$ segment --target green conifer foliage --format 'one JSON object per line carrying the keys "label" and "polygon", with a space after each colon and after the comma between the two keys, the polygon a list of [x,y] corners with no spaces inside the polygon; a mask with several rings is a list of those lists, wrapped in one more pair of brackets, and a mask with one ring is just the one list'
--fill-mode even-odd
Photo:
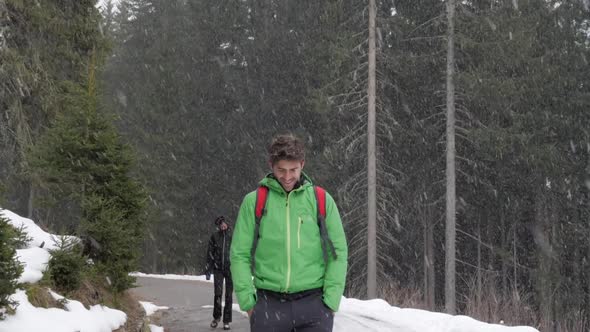
{"label": "green conifer foliage", "polygon": [[0,215],[0,320],[4,318],[5,309],[15,304],[9,298],[16,290],[17,284],[17,280],[22,273],[23,269],[19,262],[16,259],[16,252],[14,240],[16,233],[13,227],[9,224],[7,219]]}
{"label": "green conifer foliage", "polygon": [[31,161],[36,173],[48,186],[50,191],[74,202],[81,211],[82,217],[79,230],[85,244],[84,253],[94,260],[108,275],[115,290],[121,291],[131,286],[132,280],[126,275],[136,268],[136,263],[143,234],[144,224],[141,214],[145,195],[141,185],[129,176],[133,162],[132,154],[128,146],[124,145],[108,118],[102,113],[96,110],[95,99],[76,84],[64,84],[60,103],[63,110],[32,153]]}

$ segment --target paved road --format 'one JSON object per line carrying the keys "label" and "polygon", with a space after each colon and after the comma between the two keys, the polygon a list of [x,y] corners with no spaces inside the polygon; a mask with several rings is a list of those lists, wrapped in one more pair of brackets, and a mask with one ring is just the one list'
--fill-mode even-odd
{"label": "paved road", "polygon": [[[199,281],[181,280],[173,280],[138,277],[136,282],[140,287],[134,289],[133,291],[141,300],[151,302],[157,305],[169,307],[171,309],[156,313],[162,316],[159,321],[160,325],[163,326],[166,332],[178,332],[223,331],[221,323],[216,329],[212,329],[209,325],[212,319],[213,289],[213,284]],[[233,310],[233,322],[231,325],[231,331],[238,332],[249,332],[249,326],[248,319],[239,312]],[[234,295],[234,309],[237,306]]]}

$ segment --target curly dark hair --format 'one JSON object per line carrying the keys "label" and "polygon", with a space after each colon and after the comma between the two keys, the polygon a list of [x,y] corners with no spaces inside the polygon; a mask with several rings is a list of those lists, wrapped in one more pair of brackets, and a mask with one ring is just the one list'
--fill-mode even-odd
{"label": "curly dark hair", "polygon": [[225,217],[223,216],[218,216],[215,220],[215,225],[219,226],[220,225],[224,222],[227,223]]}
{"label": "curly dark hair", "polygon": [[298,137],[290,133],[285,134],[281,134],[274,136],[268,148],[269,158],[272,165],[281,160],[294,160],[301,161],[305,159],[304,144]]}

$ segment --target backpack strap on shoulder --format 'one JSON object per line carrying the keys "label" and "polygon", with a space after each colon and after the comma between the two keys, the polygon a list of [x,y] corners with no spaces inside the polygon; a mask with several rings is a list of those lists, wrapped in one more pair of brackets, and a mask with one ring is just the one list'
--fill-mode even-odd
{"label": "backpack strap on shoulder", "polygon": [[333,244],[329,237],[325,221],[326,215],[326,192],[323,188],[318,186],[314,186],[314,190],[316,198],[317,206],[317,220],[320,233],[321,243],[323,253],[324,261],[327,265],[329,259],[328,250],[330,250],[330,253],[334,259],[337,259],[337,255]]}
{"label": "backpack strap on shoulder", "polygon": [[255,225],[254,236],[251,251],[251,265],[252,271],[254,274],[255,260],[255,254],[257,245],[259,238],[259,234],[260,222],[265,212],[265,208],[268,195],[269,188],[265,186],[259,186],[256,193],[255,214]]}

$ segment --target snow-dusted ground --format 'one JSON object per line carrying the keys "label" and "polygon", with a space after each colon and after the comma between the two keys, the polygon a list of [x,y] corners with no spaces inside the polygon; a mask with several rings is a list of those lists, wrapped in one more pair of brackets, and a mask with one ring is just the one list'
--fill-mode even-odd
{"label": "snow-dusted ground", "polygon": [[[454,316],[421,310],[395,307],[380,299],[367,301],[350,298],[343,298],[340,309],[335,316],[334,332],[352,332],[365,331],[388,332],[533,332],[540,332],[532,327],[514,327],[480,322],[466,316]],[[12,298],[20,303],[15,314],[0,322],[0,332],[109,332],[125,324],[126,316],[123,312],[98,305],[87,310],[77,301],[69,300],[65,310],[55,308],[47,309],[33,307],[28,301],[24,292],[19,290]],[[28,249],[18,250],[19,260],[25,264],[25,271],[19,281],[24,282],[37,282],[41,277],[49,258],[47,250],[55,247],[54,236],[45,232],[29,219],[23,218],[7,210],[0,211],[16,227],[25,226],[28,233],[33,239]],[[135,276],[170,279],[206,281],[205,276],[161,275],[138,273],[131,274]],[[168,308],[157,306],[148,302],[141,302],[148,314]],[[162,327],[152,326],[152,332],[163,331]],[[57,294],[53,293],[54,298],[62,298]],[[44,242],[43,248],[38,247]],[[233,310],[240,311],[236,306]]]}
{"label": "snow-dusted ground", "polygon": [[[457,316],[415,309],[393,307],[383,300],[379,299],[369,301],[343,297],[339,311],[335,314],[334,332],[353,332],[364,331],[387,332],[540,332],[532,327],[512,327],[496,324],[489,324],[481,322],[466,316]],[[206,281],[205,276],[179,275],[168,274],[164,275],[138,273],[131,274],[138,277],[146,277],[168,279]],[[232,309],[245,315],[247,314],[240,310],[238,305],[234,304]],[[212,309],[213,305],[204,307]]]}
{"label": "snow-dusted ground", "polygon": [[198,275],[187,275],[165,274],[149,274],[138,272],[133,272],[135,273],[130,273],[131,276],[139,277],[154,278],[162,279],[177,280],[186,280],[201,281],[213,283],[213,278],[212,276],[210,280],[206,280],[206,276],[204,275],[196,276]]}
{"label": "snow-dusted ground", "polygon": [[[4,320],[0,322],[0,332],[109,332],[122,326],[128,318],[124,312],[99,305],[92,306],[90,309],[86,309],[81,302],[70,300],[65,301],[65,309],[51,308],[37,308],[30,304],[23,289],[18,291],[10,297],[19,303],[15,315],[10,315]],[[57,237],[44,231],[30,219],[24,218],[8,210],[0,209],[0,214],[7,218],[13,226],[17,228],[24,227],[25,232],[32,238],[28,248],[17,250],[17,257],[24,265],[24,271],[18,282],[34,283],[39,281],[50,257],[48,250],[56,248]],[[55,292],[51,292],[52,296],[59,300],[64,298]]]}

